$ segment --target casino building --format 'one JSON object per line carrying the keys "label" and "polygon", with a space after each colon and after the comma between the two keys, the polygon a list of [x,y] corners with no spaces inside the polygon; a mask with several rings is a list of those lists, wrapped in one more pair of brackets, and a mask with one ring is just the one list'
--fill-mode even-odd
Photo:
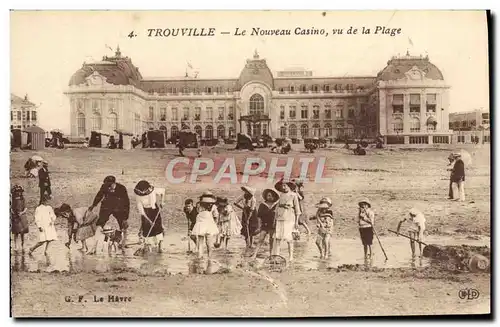
{"label": "casino building", "polygon": [[116,129],[126,130],[137,135],[149,129],[165,130],[169,137],[174,137],[182,127],[188,126],[204,139],[219,138],[234,138],[241,132],[256,136],[267,134],[273,137],[288,137],[298,140],[311,137],[322,137],[340,141],[346,138],[375,137],[380,134],[387,143],[449,143],[452,132],[448,128],[449,106],[448,87],[440,70],[430,62],[428,57],[406,55],[391,58],[377,76],[341,77],[315,77],[310,71],[300,70],[281,71],[273,74],[266,62],[256,51],[253,58],[246,60],[238,77],[233,79],[205,79],[190,77],[168,79],[144,78],[130,58],[122,55],[119,46],[113,57],[104,56],[101,62],[86,63],[71,77],[66,94],[70,99],[71,135],[75,137],[88,137],[93,130],[111,133]]}

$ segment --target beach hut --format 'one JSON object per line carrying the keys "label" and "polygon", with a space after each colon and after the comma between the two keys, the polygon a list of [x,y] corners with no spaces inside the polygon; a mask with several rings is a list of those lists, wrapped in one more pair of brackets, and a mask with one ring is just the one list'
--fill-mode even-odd
{"label": "beach hut", "polygon": [[123,143],[123,149],[128,150],[132,149],[132,140],[133,134],[130,132],[123,130],[115,130],[116,133],[118,133],[118,143],[121,136]]}
{"label": "beach hut", "polygon": [[41,128],[37,126],[31,126],[23,130],[23,132],[27,133],[27,139],[26,143],[30,145],[30,149],[33,150],[40,150],[45,148],[45,131]]}

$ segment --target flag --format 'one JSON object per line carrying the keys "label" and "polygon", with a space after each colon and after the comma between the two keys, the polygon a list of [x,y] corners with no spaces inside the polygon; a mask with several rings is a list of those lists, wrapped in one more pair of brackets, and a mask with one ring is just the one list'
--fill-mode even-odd
{"label": "flag", "polygon": [[111,48],[111,47],[106,44],[105,45],[106,47],[112,51],[114,50]]}
{"label": "flag", "polygon": [[411,46],[413,46],[414,45],[411,39],[411,38],[408,37],[408,40]]}
{"label": "flag", "polygon": [[193,69],[192,65],[188,62],[187,64],[190,69]]}

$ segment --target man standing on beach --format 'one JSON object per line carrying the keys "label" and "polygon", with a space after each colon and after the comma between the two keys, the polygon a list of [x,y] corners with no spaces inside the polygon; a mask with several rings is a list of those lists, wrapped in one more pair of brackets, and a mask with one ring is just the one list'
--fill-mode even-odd
{"label": "man standing on beach", "polygon": [[460,153],[455,153],[454,156],[455,161],[450,178],[452,183],[453,195],[453,200],[456,201],[461,201],[461,202],[465,201],[465,166]]}

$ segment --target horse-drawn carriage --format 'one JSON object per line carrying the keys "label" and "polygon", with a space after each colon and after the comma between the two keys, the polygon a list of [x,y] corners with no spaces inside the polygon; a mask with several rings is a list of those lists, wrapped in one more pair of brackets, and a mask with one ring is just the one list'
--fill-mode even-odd
{"label": "horse-drawn carriage", "polygon": [[312,153],[317,149],[320,148],[326,148],[327,146],[327,141],[328,140],[316,137],[314,138],[308,138],[304,139],[304,145],[306,149]]}
{"label": "horse-drawn carriage", "polygon": [[179,154],[184,157],[183,151],[184,149],[189,148],[199,148],[200,144],[199,137],[195,132],[192,132],[188,129],[184,129],[179,132],[178,137],[176,143],[176,147],[180,148],[179,149]]}
{"label": "horse-drawn carriage", "polygon": [[238,133],[237,135],[237,139],[236,150],[247,149],[252,151],[254,150],[253,141],[252,139],[249,135],[241,133]]}

